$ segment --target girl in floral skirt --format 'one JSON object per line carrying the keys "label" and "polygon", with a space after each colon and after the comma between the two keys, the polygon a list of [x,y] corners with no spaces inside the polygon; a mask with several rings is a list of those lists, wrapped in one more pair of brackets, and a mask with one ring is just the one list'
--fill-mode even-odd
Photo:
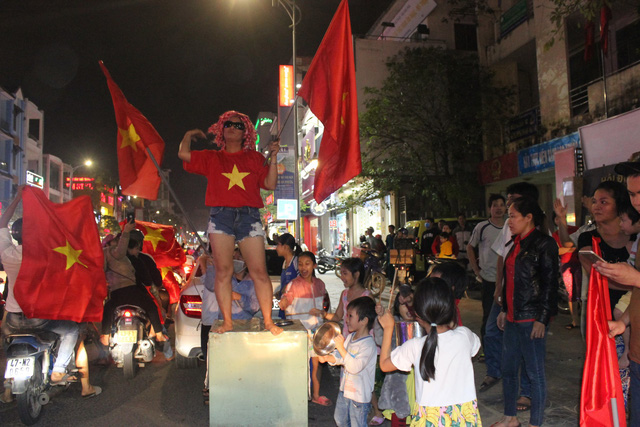
{"label": "girl in floral skirt", "polygon": [[380,306],[376,307],[380,323],[384,330],[380,359],[380,368],[387,373],[396,370],[409,371],[415,366],[415,385],[416,401],[411,412],[411,427],[450,426],[482,426],[478,410],[472,362],[472,358],[480,349],[480,341],[477,335],[464,326],[458,326],[453,292],[446,282],[438,278],[426,278],[418,284],[414,299],[414,305],[418,321],[429,334],[424,337],[412,339],[391,351],[391,344],[395,321],[391,314]]}

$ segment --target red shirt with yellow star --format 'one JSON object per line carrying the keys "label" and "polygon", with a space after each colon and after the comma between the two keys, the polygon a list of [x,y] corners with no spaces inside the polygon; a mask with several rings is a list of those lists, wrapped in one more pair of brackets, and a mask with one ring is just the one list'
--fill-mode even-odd
{"label": "red shirt with yellow star", "polygon": [[264,164],[266,157],[255,151],[241,151],[234,153],[229,153],[223,150],[218,151],[212,150],[202,150],[200,151],[191,151],[191,162],[183,162],[184,169],[188,172],[206,176],[208,180],[205,200],[205,204],[210,207],[220,206],[229,207],[250,207],[263,208],[263,203],[260,193],[260,188],[264,188],[264,181],[268,173],[269,166]]}

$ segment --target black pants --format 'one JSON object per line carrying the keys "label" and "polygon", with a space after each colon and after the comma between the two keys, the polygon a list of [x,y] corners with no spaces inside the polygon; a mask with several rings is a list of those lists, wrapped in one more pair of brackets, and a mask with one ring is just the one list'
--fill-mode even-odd
{"label": "black pants", "polygon": [[208,342],[209,337],[209,333],[212,327],[212,325],[201,325],[201,349],[205,359],[207,358]]}
{"label": "black pants", "polygon": [[149,292],[143,287],[136,285],[126,287],[111,292],[111,296],[104,307],[102,326],[102,334],[106,335],[110,333],[112,323],[115,309],[119,306],[124,305],[134,305],[143,309],[146,313],[156,333],[162,332],[162,324],[159,315],[158,308]]}
{"label": "black pants", "polygon": [[483,347],[484,347],[484,337],[486,329],[487,320],[491,311],[492,305],[494,300],[495,286],[495,282],[490,282],[482,279],[482,306],[483,310],[482,323],[480,332],[480,336]]}

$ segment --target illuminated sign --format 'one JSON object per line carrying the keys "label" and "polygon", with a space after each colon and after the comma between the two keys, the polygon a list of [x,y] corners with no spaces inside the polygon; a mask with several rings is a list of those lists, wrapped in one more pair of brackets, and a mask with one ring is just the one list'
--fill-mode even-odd
{"label": "illuminated sign", "polygon": [[26,171],[26,181],[27,185],[33,186],[38,188],[43,189],[44,180],[43,177],[36,174],[30,171]]}
{"label": "illuminated sign", "polygon": [[294,199],[277,199],[277,211],[276,215],[278,220],[298,220],[298,200]]}
{"label": "illuminated sign", "polygon": [[274,194],[272,193],[266,197],[265,202],[266,205],[270,205],[273,204],[274,200]]}
{"label": "illuminated sign", "polygon": [[279,106],[284,107],[288,107],[292,105],[295,96],[294,92],[293,75],[293,65],[279,65],[279,88],[280,86],[279,95]]}

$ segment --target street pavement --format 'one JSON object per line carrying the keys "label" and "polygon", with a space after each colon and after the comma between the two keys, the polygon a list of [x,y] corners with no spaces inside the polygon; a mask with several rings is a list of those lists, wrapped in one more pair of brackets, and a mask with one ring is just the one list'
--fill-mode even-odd
{"label": "street pavement", "polygon": [[[80,398],[80,385],[74,384],[68,390],[53,398],[46,407],[42,420],[35,425],[48,426],[108,426],[119,425],[142,426],[183,426],[208,425],[208,406],[204,405],[201,393],[204,374],[204,364],[200,363],[197,369],[177,369],[175,363],[169,362],[160,354],[131,380],[124,380],[122,370],[113,365],[105,366],[95,364],[95,352],[89,344],[89,355],[93,360],[91,366],[91,382],[103,388],[103,393],[98,397],[87,400]],[[564,327],[570,320],[568,315],[559,315],[551,324],[547,345],[547,376],[548,398],[545,425],[554,426],[578,426],[580,387],[585,346],[578,330],[567,331]],[[501,383],[478,396],[480,412],[484,426],[489,426],[500,419],[503,407],[502,388]],[[464,325],[479,333],[481,318],[481,306],[478,295],[471,294],[471,298],[465,298],[459,303]],[[321,427],[335,425],[333,419],[334,405],[327,407],[308,403],[309,426]],[[323,369],[321,392],[335,403],[339,384],[339,369],[325,365]],[[324,281],[332,302],[332,311],[337,308],[343,284],[333,271],[317,276]],[[0,426],[21,426],[14,403],[0,405]],[[474,362],[476,386],[480,384],[485,375],[485,364]],[[5,356],[0,348],[0,370],[5,368]],[[388,287],[383,294],[382,303],[386,306],[389,293]],[[527,422],[529,413],[520,413],[520,422]],[[173,326],[168,331],[173,336]],[[279,283],[279,278],[271,278]]]}

